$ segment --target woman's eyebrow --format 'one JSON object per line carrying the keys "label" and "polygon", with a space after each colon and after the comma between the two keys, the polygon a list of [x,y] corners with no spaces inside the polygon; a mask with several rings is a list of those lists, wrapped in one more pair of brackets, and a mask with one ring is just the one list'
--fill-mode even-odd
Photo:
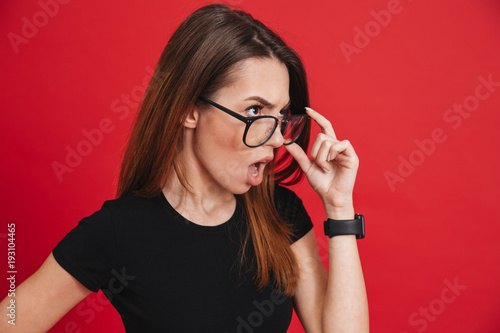
{"label": "woman's eyebrow", "polygon": [[[272,109],[273,108],[275,108],[275,105],[263,98],[259,96],[252,96],[247,98],[246,97],[245,101],[250,100],[255,100],[259,102],[265,106]],[[281,110],[283,110],[289,107],[291,103],[289,101],[286,106]]]}

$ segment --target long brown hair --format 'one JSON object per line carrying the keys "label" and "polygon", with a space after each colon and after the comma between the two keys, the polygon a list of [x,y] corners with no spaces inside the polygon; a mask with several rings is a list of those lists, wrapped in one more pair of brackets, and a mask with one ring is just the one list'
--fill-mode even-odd
{"label": "long brown hair", "polygon": [[[160,58],[151,81],[142,99],[124,156],[118,182],[117,197],[132,195],[150,197],[159,196],[172,166],[186,188],[186,180],[182,175],[182,166],[176,158],[182,147],[183,122],[190,107],[194,106],[200,94],[209,98],[219,89],[230,84],[239,62],[251,57],[275,58],[286,65],[290,78],[289,94],[292,106],[303,107],[309,105],[309,100],[305,70],[297,54],[286,45],[282,39],[260,22],[245,12],[234,10],[223,4],[213,4],[198,9],[183,21],[169,40]],[[274,183],[289,185],[298,182],[302,175],[297,163],[288,153],[282,153],[267,168],[267,175],[259,186],[255,186],[241,196],[248,222],[247,234],[242,245],[241,260],[245,258],[245,246],[251,242],[255,255],[255,282],[260,289],[271,282],[286,295],[293,296],[298,278],[297,262],[290,247],[292,233],[289,226],[279,217],[274,201]],[[310,129],[309,124],[297,143],[305,150],[308,146]]]}

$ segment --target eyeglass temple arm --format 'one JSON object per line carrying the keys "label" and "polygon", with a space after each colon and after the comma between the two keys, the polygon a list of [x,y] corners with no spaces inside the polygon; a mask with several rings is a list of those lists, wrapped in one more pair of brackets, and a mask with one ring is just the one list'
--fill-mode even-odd
{"label": "eyeglass temple arm", "polygon": [[243,116],[235,112],[230,110],[225,107],[214,102],[202,96],[199,96],[198,98],[203,101],[229,114],[245,123],[249,122],[249,118]]}

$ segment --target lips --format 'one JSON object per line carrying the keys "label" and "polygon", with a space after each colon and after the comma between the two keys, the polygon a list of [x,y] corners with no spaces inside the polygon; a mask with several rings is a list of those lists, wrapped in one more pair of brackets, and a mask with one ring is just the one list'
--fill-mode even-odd
{"label": "lips", "polygon": [[252,186],[258,185],[262,181],[265,165],[271,161],[274,157],[274,156],[270,155],[272,156],[267,156],[259,160],[252,164],[248,167],[248,177],[249,175],[248,181]]}
{"label": "lips", "polygon": [[250,165],[254,168],[254,172],[252,174],[253,176],[257,176],[258,172],[260,167],[263,167],[275,157],[271,155],[272,156],[268,156]]}
{"label": "lips", "polygon": [[249,170],[250,174],[254,177],[257,177],[261,169],[262,171],[267,163],[268,162],[257,162],[249,166]]}
{"label": "lips", "polygon": [[271,161],[274,157],[274,155],[269,155],[271,156],[267,156],[260,160],[259,160],[253,164],[261,163],[265,164],[264,165]]}

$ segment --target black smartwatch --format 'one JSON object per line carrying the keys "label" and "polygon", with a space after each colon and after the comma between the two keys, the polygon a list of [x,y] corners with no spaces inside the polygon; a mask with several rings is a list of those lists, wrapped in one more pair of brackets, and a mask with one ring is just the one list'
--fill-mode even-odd
{"label": "black smartwatch", "polygon": [[365,233],[364,216],[360,214],[356,214],[354,220],[339,220],[327,219],[324,223],[324,231],[325,235],[331,237],[339,235],[356,235],[356,239],[362,239],[365,237]]}

